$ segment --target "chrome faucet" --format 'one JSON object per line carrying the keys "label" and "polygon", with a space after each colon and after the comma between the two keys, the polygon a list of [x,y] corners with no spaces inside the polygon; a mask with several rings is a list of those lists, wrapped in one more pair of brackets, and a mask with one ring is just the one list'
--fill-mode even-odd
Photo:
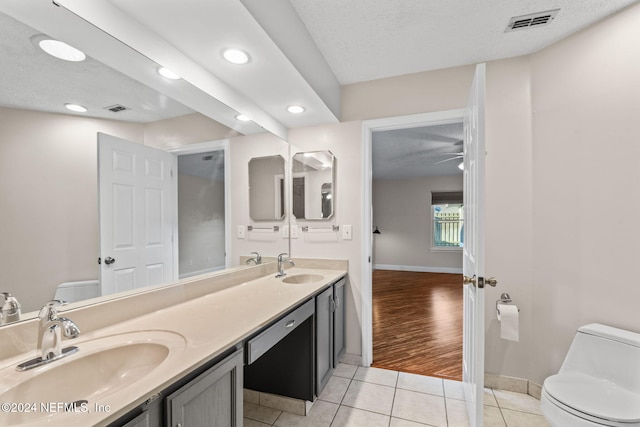
{"label": "chrome faucet", "polygon": [[256,266],[262,263],[262,259],[261,255],[257,252],[251,252],[251,255],[256,255],[246,260],[245,264],[249,264],[250,262],[254,262]]}
{"label": "chrome faucet", "polygon": [[17,366],[18,370],[22,371],[34,368],[61,358],[77,351],[78,347],[69,347],[62,349],[62,337],[69,338],[75,338],[80,334],[80,330],[76,324],[71,320],[67,318],[57,316],[56,307],[64,303],[58,300],[52,300],[45,304],[41,309],[38,315],[39,319],[38,332],[37,351],[40,356],[23,363]]}
{"label": "chrome faucet", "polygon": [[278,278],[283,277],[287,274],[284,270],[283,263],[288,262],[291,266],[295,266],[295,263],[290,259],[288,254],[286,253],[282,253],[277,256],[278,265],[278,272],[276,276],[274,277]]}

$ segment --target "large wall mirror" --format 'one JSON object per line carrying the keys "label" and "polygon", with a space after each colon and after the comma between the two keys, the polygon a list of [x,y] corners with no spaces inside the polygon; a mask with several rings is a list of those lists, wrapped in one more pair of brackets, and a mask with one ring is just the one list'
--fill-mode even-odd
{"label": "large wall mirror", "polygon": [[315,220],[327,220],[333,216],[335,207],[334,203],[335,197],[335,158],[330,151],[314,151],[310,152],[297,153],[293,156],[292,167],[292,204],[293,216],[298,219]]}
{"label": "large wall mirror", "polygon": [[[101,132],[141,144],[168,150],[187,144],[226,138],[232,151],[234,139],[245,138],[242,134],[214,120],[211,111],[201,111],[196,105],[215,104],[215,99],[202,103],[208,96],[186,81],[167,82],[185,94],[194,94],[200,101],[192,105],[182,99],[178,102],[152,87],[165,83],[143,84],[89,56],[81,63],[72,63],[47,56],[36,43],[47,30],[28,25],[14,13],[12,8],[25,8],[17,2],[0,6],[0,53],[4,75],[0,83],[0,217],[2,224],[0,235],[0,292],[9,292],[19,299],[26,320],[47,301],[53,298],[58,285],[69,282],[94,282],[99,276],[98,192],[97,171],[97,133]],[[246,176],[249,155],[227,165],[215,177],[200,185],[201,191],[187,202],[193,203],[213,192],[219,193],[220,175],[239,168],[238,174]],[[259,154],[288,152],[288,143],[256,126],[255,136]],[[91,27],[87,22],[48,2],[45,20],[72,30],[75,25]],[[199,214],[197,226],[201,229],[218,225],[223,210],[208,208]],[[220,161],[221,154],[203,151],[192,158],[199,169]],[[67,102],[82,104],[89,108],[89,112],[80,114],[64,110]],[[192,273],[204,268],[193,257],[179,262],[189,264],[184,269]],[[191,164],[188,179],[193,182],[204,174]],[[132,50],[128,62],[143,63],[148,59]],[[253,149],[252,141],[238,143],[244,151]],[[155,72],[149,74],[149,80],[161,78]],[[230,265],[239,265],[237,257]],[[223,262],[217,259],[209,261],[219,264]],[[218,238],[231,240],[230,235]]]}
{"label": "large wall mirror", "polygon": [[283,157],[279,155],[253,158],[249,162],[248,168],[249,178],[249,206],[251,219],[255,221],[279,221],[284,219],[285,215],[285,161]]}

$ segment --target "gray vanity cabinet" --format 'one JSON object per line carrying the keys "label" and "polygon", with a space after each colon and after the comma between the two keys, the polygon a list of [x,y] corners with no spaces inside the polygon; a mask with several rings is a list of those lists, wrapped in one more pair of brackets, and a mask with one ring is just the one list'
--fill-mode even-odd
{"label": "gray vanity cabinet", "polygon": [[316,394],[319,395],[322,391],[327,383],[345,350],[344,329],[344,300],[346,279],[342,278],[324,291],[316,297]]}
{"label": "gray vanity cabinet", "polygon": [[238,351],[185,385],[167,397],[166,401],[167,419],[167,427],[200,427],[204,426],[227,427],[241,426],[243,414],[242,406],[243,392],[243,351]]}

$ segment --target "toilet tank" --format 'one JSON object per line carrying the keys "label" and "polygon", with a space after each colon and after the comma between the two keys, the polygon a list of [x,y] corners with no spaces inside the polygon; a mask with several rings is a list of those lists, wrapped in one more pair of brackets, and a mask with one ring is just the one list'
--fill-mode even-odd
{"label": "toilet tank", "polygon": [[600,324],[590,324],[579,328],[576,334],[561,368],[558,374],[569,373],[581,373],[608,380],[617,385],[635,393],[640,393],[640,334]]}

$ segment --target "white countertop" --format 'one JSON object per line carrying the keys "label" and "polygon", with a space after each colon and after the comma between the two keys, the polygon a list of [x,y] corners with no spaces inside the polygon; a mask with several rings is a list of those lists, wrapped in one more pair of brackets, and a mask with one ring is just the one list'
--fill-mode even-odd
{"label": "white countertop", "polygon": [[[222,354],[227,350],[255,333],[341,277],[346,275],[346,271],[321,269],[293,268],[287,270],[288,277],[298,274],[318,274],[324,276],[322,281],[300,284],[286,284],[272,275],[240,284],[205,296],[163,309],[83,335],[76,339],[63,342],[63,346],[76,345],[81,349],[78,353],[51,363],[45,369],[49,369],[82,356],[83,343],[104,337],[140,331],[169,331],[184,338],[184,349],[178,349],[155,370],[124,389],[95,402],[89,402],[89,411],[85,413],[55,413],[46,417],[46,426],[88,425],[106,425],[143,403],[152,395],[161,391],[194,370]],[[13,367],[1,369],[0,392],[7,389],[16,378],[23,379],[43,370],[39,368],[32,371],[17,372]],[[109,405],[111,410],[102,412],[93,410],[96,404]],[[82,381],[81,378],[69,378],[69,381]],[[2,421],[4,413],[0,413],[0,424],[5,425]],[[9,361],[18,363],[24,360],[24,355],[21,360]]]}

